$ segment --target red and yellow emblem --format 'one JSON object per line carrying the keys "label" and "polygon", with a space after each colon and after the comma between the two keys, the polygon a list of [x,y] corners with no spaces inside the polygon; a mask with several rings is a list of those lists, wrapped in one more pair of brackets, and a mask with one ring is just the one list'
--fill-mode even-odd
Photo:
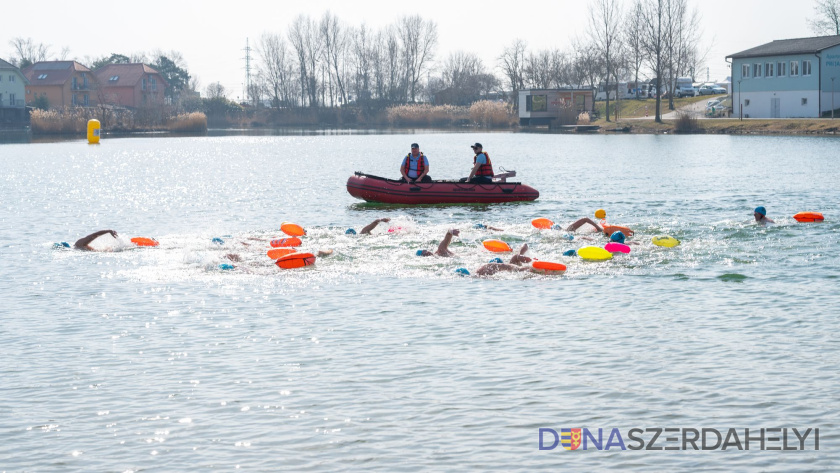
{"label": "red and yellow emblem", "polygon": [[575,429],[561,429],[561,433],[560,437],[561,445],[567,450],[575,450],[579,448],[581,444],[581,428]]}

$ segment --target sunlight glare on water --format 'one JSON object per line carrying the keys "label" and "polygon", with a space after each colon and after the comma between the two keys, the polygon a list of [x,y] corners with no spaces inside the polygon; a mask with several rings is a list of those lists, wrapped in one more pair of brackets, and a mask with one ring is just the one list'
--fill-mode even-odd
{"label": "sunlight glare on water", "polygon": [[[0,145],[0,191],[4,310],[0,320],[0,401],[0,470],[188,470],[201,469],[405,471],[467,469],[529,470],[562,466],[583,470],[614,468],[760,470],[825,469],[838,463],[837,365],[840,357],[836,338],[840,177],[834,158],[835,139],[805,137],[650,136],[590,136],[494,133],[455,133],[104,139],[98,147],[79,142]],[[468,144],[482,141],[496,166],[516,170],[521,181],[541,191],[535,203],[406,207],[362,203],[346,193],[345,182],[355,170],[396,178],[401,159],[415,140],[428,157],[433,178],[465,177],[473,163]],[[538,450],[538,428],[731,427],[820,427],[822,450],[815,452],[575,452]],[[544,216],[563,226],[604,207],[609,222],[634,229],[632,252],[600,263],[562,255],[567,250],[607,243],[601,234],[535,229],[529,221]],[[474,272],[495,256],[480,245],[488,238],[506,240],[515,250],[527,243],[530,256],[567,265],[565,274],[500,273],[488,278],[458,276],[456,267]],[[284,220],[307,228],[300,251],[334,250],[311,267],[282,271],[265,254]],[[52,248],[107,227],[120,233],[96,240],[100,253]],[[415,256],[417,249],[433,250],[451,227],[462,230],[451,246],[453,258]],[[808,209],[826,214],[825,224],[796,224],[791,215]],[[777,225],[763,228],[752,222],[752,208],[764,204]],[[673,249],[653,246],[650,238],[667,233],[683,242]],[[391,218],[367,236],[346,234],[382,217]],[[129,240],[136,236],[157,238],[159,247],[137,249]]]}

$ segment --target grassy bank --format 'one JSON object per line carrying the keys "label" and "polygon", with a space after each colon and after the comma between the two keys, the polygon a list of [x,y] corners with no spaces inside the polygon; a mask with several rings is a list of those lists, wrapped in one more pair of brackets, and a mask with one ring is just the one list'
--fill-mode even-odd
{"label": "grassy bank", "polygon": [[[610,101],[611,119],[615,116],[615,107],[619,106],[619,120],[627,118],[642,118],[646,116],[653,117],[655,114],[655,99],[628,99],[630,100]],[[698,102],[704,102],[720,96],[706,96],[678,98],[674,100],[675,108],[680,109],[678,108]],[[604,117],[606,101],[600,101],[595,104],[596,111],[599,117]],[[668,99],[662,99],[660,107],[661,114],[665,114],[671,112],[668,108]]]}
{"label": "grassy bank", "polygon": [[[720,118],[718,119],[703,119],[695,121],[697,128],[696,133],[704,134],[730,134],[799,135],[829,135],[840,134],[840,119],[835,120],[827,119],[751,119],[739,120],[735,118],[728,119]],[[630,133],[654,134],[675,133],[677,120],[665,120],[661,123],[657,123],[652,120],[636,119],[627,119],[609,123],[601,119],[594,123],[602,127],[602,132],[610,132],[617,129],[629,128]]]}

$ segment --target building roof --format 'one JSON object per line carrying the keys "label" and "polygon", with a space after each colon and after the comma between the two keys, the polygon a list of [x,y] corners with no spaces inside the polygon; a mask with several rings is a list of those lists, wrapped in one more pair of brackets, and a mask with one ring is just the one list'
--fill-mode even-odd
{"label": "building roof", "polygon": [[104,87],[134,87],[140,82],[144,75],[153,74],[157,74],[163,83],[162,86],[166,87],[167,83],[160,73],[153,68],[147,65],[139,63],[131,63],[129,64],[110,64],[96,70],[95,74],[100,85]]}
{"label": "building roof", "polygon": [[23,78],[25,86],[30,84],[27,78],[21,71],[21,70],[14,65],[0,58],[0,70],[8,70],[17,71]]}
{"label": "building roof", "polygon": [[732,58],[736,59],[752,57],[777,56],[801,54],[814,54],[829,48],[840,44],[840,35],[835,35],[831,36],[824,36],[804,38],[777,40],[743,51],[727,56],[727,58]]}
{"label": "building roof", "polygon": [[76,72],[92,72],[87,67],[75,61],[45,61],[33,64],[22,69],[22,73],[33,86],[63,86],[67,81],[71,79]]}

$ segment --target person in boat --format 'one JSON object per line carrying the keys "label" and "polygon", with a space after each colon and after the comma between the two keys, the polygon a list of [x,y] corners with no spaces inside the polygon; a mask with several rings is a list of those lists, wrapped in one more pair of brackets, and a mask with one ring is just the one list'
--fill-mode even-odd
{"label": "person in boat", "polygon": [[401,182],[415,183],[416,181],[425,182],[430,182],[433,180],[428,176],[429,168],[429,162],[427,157],[421,152],[417,143],[412,143],[410,153],[403,159],[400,170],[402,175]]}
{"label": "person in boat", "polygon": [[[588,224],[594,227],[599,232],[607,234],[604,227],[608,225],[606,221],[606,213],[604,209],[598,209],[595,213],[596,218],[600,219],[600,224],[587,217],[582,218],[576,221],[567,227],[566,231],[573,232],[582,226]],[[632,236],[632,230],[628,229],[627,236]]]}
{"label": "person in boat", "polygon": [[444,237],[439,244],[437,250],[433,253],[428,250],[418,250],[416,255],[425,257],[435,255],[443,257],[449,257],[454,256],[454,253],[449,250],[448,248],[453,236],[457,236],[461,233],[459,229],[451,229],[447,231]]}
{"label": "person in boat", "polygon": [[476,276],[490,276],[499,272],[504,271],[514,272],[519,271],[530,271],[531,267],[521,265],[532,262],[532,258],[523,255],[528,251],[528,247],[527,243],[522,245],[518,254],[511,257],[509,263],[489,263],[482,266],[476,271]]}
{"label": "person in boat", "polygon": [[756,222],[760,225],[774,224],[776,222],[766,216],[767,211],[764,206],[760,206],[754,209],[754,217]]}
{"label": "person in boat", "polygon": [[492,183],[492,179],[494,175],[492,164],[488,154],[484,152],[481,143],[478,142],[471,146],[475,154],[474,159],[474,165],[466,181],[473,183]]}
{"label": "person in boat", "polygon": [[115,238],[119,238],[117,232],[113,230],[100,230],[84,237],[78,240],[74,244],[72,248],[85,251],[97,251],[96,249],[90,246],[90,245],[94,240],[103,235],[108,234]]}

